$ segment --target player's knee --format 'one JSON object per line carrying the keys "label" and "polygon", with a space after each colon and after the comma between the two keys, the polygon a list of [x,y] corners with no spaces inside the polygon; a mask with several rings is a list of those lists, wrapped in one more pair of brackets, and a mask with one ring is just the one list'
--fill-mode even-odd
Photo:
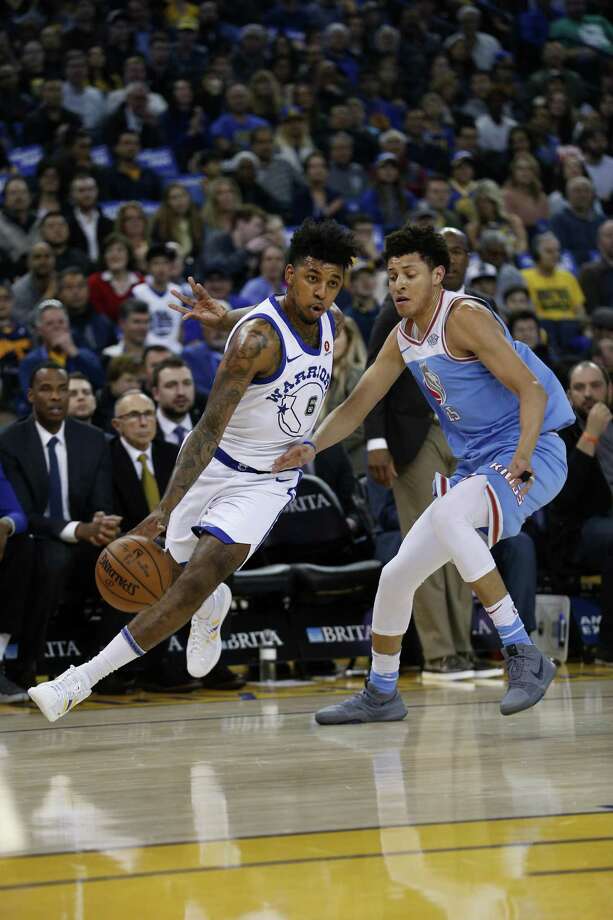
{"label": "player's knee", "polygon": [[459,483],[445,495],[435,500],[431,508],[431,523],[436,537],[444,542],[449,533],[450,526],[459,523],[465,523],[471,526],[481,526],[478,522],[483,518],[485,501],[484,490],[486,480],[484,476],[472,476]]}

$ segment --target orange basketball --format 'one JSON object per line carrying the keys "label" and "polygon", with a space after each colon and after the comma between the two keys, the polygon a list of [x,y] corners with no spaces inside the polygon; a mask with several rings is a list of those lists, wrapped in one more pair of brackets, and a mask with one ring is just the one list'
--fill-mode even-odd
{"label": "orange basketball", "polygon": [[152,604],[164,594],[173,581],[171,559],[156,543],[149,539],[138,535],[125,535],[110,543],[102,552],[98,558],[96,566],[96,583],[102,597],[111,606],[124,612],[135,613]]}

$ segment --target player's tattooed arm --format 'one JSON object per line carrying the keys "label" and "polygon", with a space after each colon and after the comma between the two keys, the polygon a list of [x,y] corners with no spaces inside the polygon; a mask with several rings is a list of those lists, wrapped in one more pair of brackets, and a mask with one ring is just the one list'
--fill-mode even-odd
{"label": "player's tattooed arm", "polygon": [[183,446],[167,488],[158,507],[134,531],[147,536],[154,536],[166,529],[170,515],[211,460],[222,438],[224,432],[239,402],[252,380],[258,376],[272,376],[281,361],[281,344],[276,332],[265,320],[257,319],[244,324],[233,337],[220,364],[207,402],[206,409]]}
{"label": "player's tattooed arm", "polygon": [[334,321],[335,326],[334,337],[334,341],[336,339],[345,325],[345,317],[342,311],[335,304],[331,307],[330,311]]}
{"label": "player's tattooed arm", "polygon": [[170,308],[181,314],[183,319],[197,319],[202,325],[215,328],[220,327],[229,333],[234,327],[253,307],[230,309],[223,303],[214,298],[207,292],[205,287],[190,276],[188,280],[192,291],[192,296],[188,296],[178,289],[172,289],[171,293],[181,302],[177,304],[171,304]]}

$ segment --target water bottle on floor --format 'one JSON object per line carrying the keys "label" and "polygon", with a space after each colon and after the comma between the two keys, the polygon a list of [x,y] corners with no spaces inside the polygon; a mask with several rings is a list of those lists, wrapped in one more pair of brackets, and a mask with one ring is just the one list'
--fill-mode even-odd
{"label": "water bottle on floor", "polygon": [[276,648],[271,641],[265,631],[263,639],[263,642],[259,649],[259,683],[271,683],[276,681],[276,674],[277,652]]}

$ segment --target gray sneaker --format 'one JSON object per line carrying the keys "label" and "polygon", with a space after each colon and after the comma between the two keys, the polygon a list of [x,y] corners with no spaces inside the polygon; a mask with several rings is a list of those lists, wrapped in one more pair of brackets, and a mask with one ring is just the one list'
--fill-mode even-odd
{"label": "gray sneaker", "polygon": [[6,676],[3,666],[0,665],[0,703],[5,703],[24,702],[28,700],[28,695],[26,690],[16,684]]}
{"label": "gray sneaker", "polygon": [[501,715],[509,715],[532,707],[543,697],[556,672],[555,666],[535,645],[521,644],[515,644],[502,648],[508,674],[508,689],[500,704]]}
{"label": "gray sneaker", "polygon": [[338,724],[357,724],[369,722],[378,722],[399,721],[405,718],[407,714],[406,706],[397,690],[392,694],[385,694],[381,692],[368,681],[363,689],[348,699],[324,708],[315,713],[315,720],[321,725]]}

